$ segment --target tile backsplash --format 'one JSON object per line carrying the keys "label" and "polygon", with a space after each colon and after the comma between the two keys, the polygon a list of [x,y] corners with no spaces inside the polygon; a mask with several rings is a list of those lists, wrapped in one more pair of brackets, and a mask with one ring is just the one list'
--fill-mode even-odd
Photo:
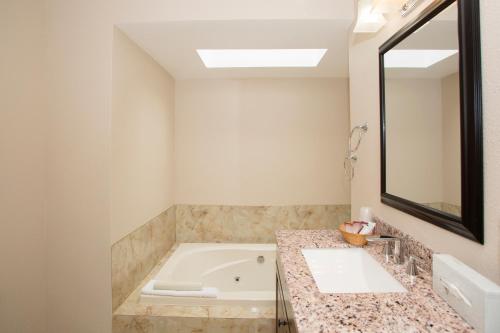
{"label": "tile backsplash", "polygon": [[307,205],[285,206],[228,206],[206,205],[177,205],[176,216],[176,236],[177,242],[228,242],[271,243],[275,241],[274,231],[282,229],[333,229],[350,218],[350,205]]}

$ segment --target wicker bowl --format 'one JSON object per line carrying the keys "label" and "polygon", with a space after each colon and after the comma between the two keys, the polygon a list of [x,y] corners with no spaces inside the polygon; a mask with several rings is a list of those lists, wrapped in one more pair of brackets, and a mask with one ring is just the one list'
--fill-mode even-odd
{"label": "wicker bowl", "polygon": [[346,242],[352,245],[359,246],[363,246],[367,244],[367,239],[366,241],[367,236],[371,236],[373,235],[368,235],[356,234],[350,233],[345,230],[345,223],[343,223],[338,228]]}

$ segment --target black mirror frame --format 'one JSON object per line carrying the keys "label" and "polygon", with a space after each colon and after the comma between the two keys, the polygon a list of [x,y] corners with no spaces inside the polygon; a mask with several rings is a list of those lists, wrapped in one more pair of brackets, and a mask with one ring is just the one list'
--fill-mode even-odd
{"label": "black mirror frame", "polygon": [[[412,21],[406,25],[379,48],[380,111],[381,139],[381,201],[385,204],[479,243],[484,244],[483,179],[483,147],[482,124],[482,89],[480,31],[479,0],[438,0],[433,3]],[[455,1],[458,5],[459,61],[460,85],[460,98],[461,112],[460,116],[461,136],[461,198],[462,216],[458,217],[391,194],[386,192],[386,147],[385,102],[384,54],[426,23]]]}

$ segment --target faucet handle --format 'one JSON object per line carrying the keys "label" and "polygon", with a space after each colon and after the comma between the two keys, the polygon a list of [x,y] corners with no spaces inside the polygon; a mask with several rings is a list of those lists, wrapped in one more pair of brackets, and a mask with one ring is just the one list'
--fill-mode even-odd
{"label": "faucet handle", "polygon": [[392,247],[390,242],[386,242],[384,245],[384,249],[383,250],[386,264],[387,263],[389,263],[390,259],[393,255],[394,254],[393,247]]}
{"label": "faucet handle", "polygon": [[409,256],[406,269],[407,274],[411,277],[416,277],[418,274],[417,260],[416,259],[414,256]]}
{"label": "faucet handle", "polygon": [[379,235],[381,236],[370,236],[366,238],[367,242],[376,243],[384,243],[383,253],[385,258],[385,262],[388,263],[390,262],[390,258],[394,256],[396,247],[396,243],[400,240],[398,238],[391,236]]}

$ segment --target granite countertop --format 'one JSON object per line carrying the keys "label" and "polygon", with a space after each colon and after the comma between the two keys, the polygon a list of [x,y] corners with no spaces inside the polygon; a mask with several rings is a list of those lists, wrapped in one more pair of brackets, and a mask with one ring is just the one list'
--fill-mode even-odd
{"label": "granite countertop", "polygon": [[395,332],[399,333],[422,332],[475,332],[445,301],[432,290],[432,278],[430,273],[422,271],[412,285],[410,277],[405,272],[405,265],[386,264],[381,253],[382,245],[371,245],[364,247],[373,257],[407,289],[408,293],[396,293],[328,294],[320,294],[301,252],[302,248],[352,247],[344,242],[340,233],[333,230],[288,230],[276,232],[277,250],[280,260],[280,270],[282,282],[288,291],[294,318],[299,333],[320,332]]}

